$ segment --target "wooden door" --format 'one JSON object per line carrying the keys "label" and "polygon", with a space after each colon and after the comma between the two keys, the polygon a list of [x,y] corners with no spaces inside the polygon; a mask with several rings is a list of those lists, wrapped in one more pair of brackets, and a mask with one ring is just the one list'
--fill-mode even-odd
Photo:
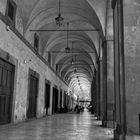
{"label": "wooden door", "polygon": [[53,88],[53,96],[52,107],[52,111],[53,115],[55,113],[57,113],[58,107],[58,90],[55,88]]}
{"label": "wooden door", "polygon": [[48,113],[48,109],[50,106],[50,85],[47,83],[45,86],[45,104],[46,112],[46,116]]}
{"label": "wooden door", "polygon": [[58,109],[58,89],[55,89],[55,113],[57,113]]}
{"label": "wooden door", "polygon": [[62,108],[62,90],[60,90],[60,108]]}
{"label": "wooden door", "polygon": [[52,114],[56,113],[55,112],[55,88],[53,88],[53,92],[52,105]]}
{"label": "wooden door", "polygon": [[1,59],[0,60],[0,124],[3,124],[10,123],[11,120],[12,110],[13,92],[13,88],[14,78],[14,66]]}
{"label": "wooden door", "polygon": [[64,93],[64,106],[66,106],[66,93]]}
{"label": "wooden door", "polygon": [[28,118],[32,118],[36,117],[37,104],[37,100],[38,88],[38,78],[37,78],[32,75],[30,75],[30,84],[29,91],[29,95],[28,102],[29,100],[27,115]]}

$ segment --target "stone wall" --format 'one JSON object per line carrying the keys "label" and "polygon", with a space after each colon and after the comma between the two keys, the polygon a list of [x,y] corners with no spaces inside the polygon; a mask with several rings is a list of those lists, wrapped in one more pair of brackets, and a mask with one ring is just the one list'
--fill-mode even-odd
{"label": "stone wall", "polygon": [[139,119],[138,115],[140,112],[140,1],[138,0],[124,0],[124,38],[125,58],[125,70],[126,94],[126,108],[127,128],[127,133],[130,134],[138,134],[139,132]]}
{"label": "stone wall", "polygon": [[12,121],[14,122],[18,122],[22,121],[26,119],[26,111],[28,103],[27,104],[28,86],[28,82],[29,68],[30,68],[39,74],[39,89],[37,105],[37,117],[41,117],[45,114],[44,101],[45,83],[45,79],[49,80],[51,83],[51,87],[56,84],[58,88],[63,88],[61,89],[67,91],[68,88],[66,84],[58,77],[56,75],[37,55],[28,47],[23,43],[23,41],[18,38],[11,30],[7,31],[6,30],[6,26],[0,19],[0,49],[6,53],[9,53],[11,57],[17,61],[17,63],[15,67],[16,71],[15,70],[14,94],[13,111],[12,109],[13,114]]}

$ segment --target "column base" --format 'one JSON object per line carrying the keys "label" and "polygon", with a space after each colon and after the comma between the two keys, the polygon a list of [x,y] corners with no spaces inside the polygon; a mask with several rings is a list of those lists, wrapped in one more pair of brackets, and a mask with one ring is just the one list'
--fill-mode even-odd
{"label": "column base", "polygon": [[115,130],[114,131],[114,140],[126,140],[125,137],[125,135],[122,131],[122,127],[121,126],[117,124],[117,126]]}
{"label": "column base", "polygon": [[130,135],[132,136],[127,135],[126,136],[125,140],[140,140],[140,136],[138,136],[132,135],[134,136]]}
{"label": "column base", "polygon": [[107,127],[107,121],[103,120],[102,121],[102,125],[103,127]]}
{"label": "column base", "polygon": [[119,134],[114,132],[114,140],[126,140],[125,137],[125,135],[123,134]]}
{"label": "column base", "polygon": [[106,123],[108,128],[115,128],[115,122],[111,121],[107,121],[107,123]]}
{"label": "column base", "polygon": [[102,116],[98,116],[97,119],[99,120],[103,120],[103,117]]}

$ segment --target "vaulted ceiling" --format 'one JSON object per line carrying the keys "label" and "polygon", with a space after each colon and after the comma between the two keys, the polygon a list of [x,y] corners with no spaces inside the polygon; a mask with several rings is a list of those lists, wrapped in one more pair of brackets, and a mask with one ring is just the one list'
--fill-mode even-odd
{"label": "vaulted ceiling", "polygon": [[[21,20],[23,29],[22,32],[26,39],[31,43],[33,43],[33,37],[35,32],[29,30],[56,30],[54,31],[36,31],[40,38],[40,44],[39,53],[48,61],[48,51],[51,55],[51,65],[55,70],[58,64],[58,72],[62,77],[69,85],[73,93],[80,96],[80,98],[89,99],[90,97],[90,86],[94,75],[94,71],[96,68],[96,62],[99,55],[99,51],[100,41],[103,38],[105,30],[106,8],[106,0],[61,0],[61,5],[60,9],[62,17],[64,18],[64,22],[62,26],[56,26],[55,19],[58,15],[59,4],[59,0],[14,0],[17,4],[18,10],[17,8],[18,14]],[[69,23],[69,29],[74,31],[69,31],[69,35],[68,40],[67,37],[67,32],[62,30],[67,30],[67,23]],[[70,53],[65,53],[65,48],[67,47],[67,39],[68,43],[70,49]],[[71,64],[72,57],[75,60],[74,64]],[[87,31],[87,29],[96,30],[94,31]],[[81,29],[84,31],[76,31]],[[60,30],[62,31],[56,31]]]}

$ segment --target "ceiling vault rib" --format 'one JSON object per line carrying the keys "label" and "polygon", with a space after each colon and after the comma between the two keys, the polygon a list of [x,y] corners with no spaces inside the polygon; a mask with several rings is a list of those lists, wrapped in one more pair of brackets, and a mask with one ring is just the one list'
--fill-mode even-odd
{"label": "ceiling vault rib", "polygon": [[[34,42],[34,33],[38,33],[39,39],[39,49],[37,53],[46,61],[51,70],[45,72],[45,74],[50,74],[52,70],[56,75],[62,79],[60,85],[63,89],[63,82],[68,86],[68,92],[70,91],[74,98],[83,101],[89,101],[91,97],[91,85],[93,78],[95,75],[95,71],[98,67],[96,61],[100,57],[101,53],[102,41],[106,33],[105,29],[106,25],[105,21],[106,17],[106,0],[59,0],[15,0],[18,7],[17,11],[18,13],[17,15],[18,17],[16,21],[20,20],[20,24],[17,29],[25,38],[32,46]],[[55,78],[56,81],[56,82],[60,82],[56,78],[51,76],[48,78]],[[107,42],[108,41],[112,42],[112,38],[108,38]],[[69,28],[67,27],[69,23]],[[73,42],[75,44],[73,47]],[[55,81],[51,82],[55,83]]]}
{"label": "ceiling vault rib", "polygon": [[35,31],[42,32],[60,32],[64,31],[65,32],[70,31],[68,32],[72,32],[76,31],[74,32],[86,31],[90,31],[91,32],[96,31],[100,31],[100,29],[73,29],[69,30],[63,29],[59,30],[53,29],[48,29],[40,30],[42,29],[34,30],[36,29],[31,29],[30,32],[37,32]]}
{"label": "ceiling vault rib", "polygon": [[[82,53],[87,53],[85,54],[90,53],[96,53],[94,52],[90,51],[92,52],[83,51],[79,51],[77,52],[70,52],[73,53],[79,54]],[[67,53],[64,51],[46,51],[46,53]]]}
{"label": "ceiling vault rib", "polygon": [[[95,65],[93,64],[62,64],[58,63],[58,65]],[[57,64],[56,63],[56,65],[57,65]]]}

